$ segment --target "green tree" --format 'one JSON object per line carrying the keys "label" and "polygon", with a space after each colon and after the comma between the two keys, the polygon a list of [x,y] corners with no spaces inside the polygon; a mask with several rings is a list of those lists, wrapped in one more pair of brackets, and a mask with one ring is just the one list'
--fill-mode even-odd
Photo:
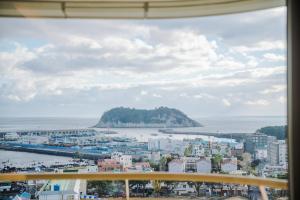
{"label": "green tree", "polygon": [[160,164],[156,163],[150,162],[150,167],[154,169],[154,171],[160,171]]}
{"label": "green tree", "polygon": [[283,140],[287,138],[287,125],[283,126],[272,126],[264,127],[256,131],[259,132],[263,133],[267,135],[274,136],[279,140]]}
{"label": "green tree", "polygon": [[218,154],[216,154],[212,159],[212,171],[215,172],[220,172],[221,170],[221,162],[223,158],[222,155]]}
{"label": "green tree", "polygon": [[192,149],[193,147],[190,143],[187,148],[186,148],[184,152],[184,156],[191,156],[192,154]]}
{"label": "green tree", "polygon": [[174,157],[170,156],[165,157],[164,155],[162,158],[161,156],[160,163],[160,171],[168,171],[168,163],[174,159]]}
{"label": "green tree", "polygon": [[91,189],[95,189],[93,190],[98,193],[99,196],[105,195],[109,195],[110,193],[113,189],[113,185],[111,181],[89,181],[87,185],[87,188]]}

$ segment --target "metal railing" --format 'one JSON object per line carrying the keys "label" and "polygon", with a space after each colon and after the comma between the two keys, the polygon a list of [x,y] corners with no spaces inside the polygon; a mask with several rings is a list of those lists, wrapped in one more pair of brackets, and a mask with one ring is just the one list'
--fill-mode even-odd
{"label": "metal railing", "polygon": [[136,173],[106,173],[100,172],[102,173],[34,173],[30,174],[12,173],[8,173],[0,174],[0,181],[16,181],[39,180],[56,180],[61,179],[65,180],[72,179],[97,180],[110,181],[125,181],[126,189],[126,199],[129,199],[129,181],[131,180],[168,181],[184,181],[195,182],[218,183],[222,183],[235,184],[256,186],[259,187],[263,200],[268,199],[265,189],[266,187],[270,188],[286,190],[288,189],[288,184],[287,180],[276,179],[255,177],[243,176],[228,175],[220,174],[212,174],[190,173],[176,173],[158,172]]}

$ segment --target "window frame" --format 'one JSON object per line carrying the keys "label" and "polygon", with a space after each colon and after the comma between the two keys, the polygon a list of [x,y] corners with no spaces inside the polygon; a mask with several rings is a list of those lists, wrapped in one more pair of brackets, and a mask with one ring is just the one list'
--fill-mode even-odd
{"label": "window frame", "polygon": [[295,200],[300,199],[300,191],[295,187],[300,184],[300,170],[299,172],[300,166],[299,158],[300,152],[300,148],[296,146],[300,144],[300,67],[300,61],[299,56],[296,52],[300,52],[299,37],[300,33],[299,20],[299,14],[297,17],[297,7],[299,9],[299,1],[295,0],[287,0],[287,65],[287,83],[288,89],[287,94],[288,100],[287,104],[288,126],[288,163],[289,181],[288,179],[290,199]]}

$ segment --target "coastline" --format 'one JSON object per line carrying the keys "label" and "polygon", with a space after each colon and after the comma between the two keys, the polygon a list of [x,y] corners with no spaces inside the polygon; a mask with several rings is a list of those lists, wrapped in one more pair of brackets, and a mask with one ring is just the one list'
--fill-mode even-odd
{"label": "coastline", "polygon": [[170,129],[166,130],[160,129],[157,131],[163,134],[181,135],[187,135],[204,136],[212,136],[218,138],[234,139],[239,140],[245,137],[246,136],[253,134],[251,133],[217,133],[201,132],[197,132],[181,131],[177,131]]}

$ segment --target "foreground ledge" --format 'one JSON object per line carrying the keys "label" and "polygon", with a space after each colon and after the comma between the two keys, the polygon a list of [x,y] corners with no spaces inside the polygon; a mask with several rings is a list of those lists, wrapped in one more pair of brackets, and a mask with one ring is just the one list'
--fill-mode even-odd
{"label": "foreground ledge", "polygon": [[148,180],[171,181],[187,181],[198,182],[221,183],[225,183],[247,185],[268,187],[272,188],[288,190],[288,184],[287,180],[276,179],[255,177],[243,176],[238,176],[219,174],[213,174],[191,173],[177,173],[155,172],[150,172],[148,173],[27,173],[6,173],[0,174],[0,181],[16,181],[39,180],[50,180],[65,179],[63,180],[72,179],[97,180],[112,181]]}

